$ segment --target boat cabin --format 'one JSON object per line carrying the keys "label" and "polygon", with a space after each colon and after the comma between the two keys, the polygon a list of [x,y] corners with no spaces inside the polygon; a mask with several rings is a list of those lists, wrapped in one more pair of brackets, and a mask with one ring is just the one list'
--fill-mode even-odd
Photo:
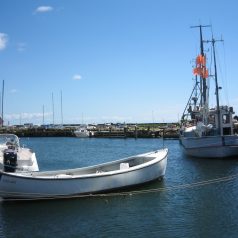
{"label": "boat cabin", "polygon": [[[203,108],[194,108],[192,111],[189,107],[188,111],[190,115],[190,121],[187,121],[186,125],[185,126],[186,128],[184,132],[184,136],[190,137],[193,136],[201,136],[230,135],[234,135],[234,127],[233,116],[234,112],[232,107],[224,106],[220,106],[220,110],[218,112],[216,108],[211,108],[207,114],[207,121],[202,121],[203,115]],[[189,124],[191,126],[188,126],[188,122]]]}

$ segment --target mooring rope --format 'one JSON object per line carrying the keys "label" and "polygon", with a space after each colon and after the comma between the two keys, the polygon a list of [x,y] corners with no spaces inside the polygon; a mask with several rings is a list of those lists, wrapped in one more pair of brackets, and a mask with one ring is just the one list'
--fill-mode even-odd
{"label": "mooring rope", "polygon": [[227,176],[218,178],[191,183],[177,185],[164,188],[155,188],[142,190],[138,190],[119,192],[113,192],[105,193],[91,194],[65,195],[52,196],[48,195],[48,197],[42,194],[42,197],[28,198],[12,198],[4,199],[1,201],[22,201],[41,200],[45,200],[62,199],[77,198],[98,197],[104,197],[102,198],[108,197],[131,196],[136,195],[153,193],[160,192],[164,192],[182,189],[192,189],[196,187],[200,187],[213,184],[220,183],[233,180],[237,178],[238,178],[238,174],[234,174],[234,175]]}

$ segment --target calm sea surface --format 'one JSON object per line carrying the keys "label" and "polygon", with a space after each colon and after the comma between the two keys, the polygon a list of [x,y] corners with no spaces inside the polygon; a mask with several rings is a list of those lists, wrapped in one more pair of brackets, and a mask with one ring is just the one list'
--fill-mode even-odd
{"label": "calm sea surface", "polygon": [[[226,237],[238,237],[238,177],[232,180],[195,187],[169,189],[173,186],[183,185],[238,174],[238,158],[226,160],[196,159],[186,157],[183,153],[178,140],[165,140],[164,145],[169,148],[169,154],[166,174],[162,182],[154,182],[139,188],[139,190],[147,190],[153,188],[169,188],[164,191],[134,195],[110,197],[81,198],[66,200],[23,202],[0,202],[0,237],[91,237]],[[164,142],[160,139],[98,139],[92,138],[88,139],[70,138],[22,138],[20,143],[35,150],[41,170],[50,170],[81,167],[92,165],[162,148]]]}

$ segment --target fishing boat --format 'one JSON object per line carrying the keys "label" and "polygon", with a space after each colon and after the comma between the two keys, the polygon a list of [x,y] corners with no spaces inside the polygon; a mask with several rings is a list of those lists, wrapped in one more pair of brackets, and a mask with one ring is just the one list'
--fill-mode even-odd
{"label": "fishing boat", "polygon": [[0,171],[6,172],[15,172],[17,173],[31,171],[39,171],[39,169],[37,161],[35,154],[31,149],[22,147],[20,146],[19,139],[16,135],[12,134],[0,134]]}
{"label": "fishing boat", "polygon": [[[213,158],[224,158],[234,156],[238,156],[238,136],[234,130],[234,124],[233,117],[234,113],[233,108],[227,105],[220,105],[219,93],[222,88],[219,85],[218,80],[216,58],[215,43],[223,40],[215,40],[212,35],[212,40],[203,40],[202,28],[210,26],[205,26],[199,25],[198,27],[200,31],[200,53],[196,58],[196,64],[193,70],[195,77],[195,84],[187,104],[185,108],[181,119],[180,140],[182,146],[186,154],[196,157]],[[215,82],[214,88],[215,90],[215,107],[211,108],[209,104],[210,96],[209,92],[210,86],[210,78]],[[208,71],[207,66],[208,65],[207,61],[208,57],[205,53],[204,44],[211,44],[212,50],[210,50],[212,62],[209,63],[212,65],[213,70]]]}
{"label": "fishing boat", "polygon": [[62,170],[54,171],[34,172],[19,173],[15,172],[12,173],[0,171],[0,196],[4,199],[35,199],[56,198],[73,197],[85,194],[93,194],[142,184],[161,178],[165,175],[167,160],[168,148],[163,149],[130,157],[112,162],[105,163],[94,166],[74,169]]}

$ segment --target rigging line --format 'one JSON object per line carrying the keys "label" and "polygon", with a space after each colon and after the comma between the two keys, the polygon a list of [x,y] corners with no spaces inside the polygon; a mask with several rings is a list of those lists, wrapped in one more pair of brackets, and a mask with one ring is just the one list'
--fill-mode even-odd
{"label": "rigging line", "polygon": [[[220,79],[218,83],[219,85],[217,86],[221,86],[226,87],[226,85],[224,83],[223,73],[221,69],[221,64],[219,54],[216,50],[216,55],[217,61],[219,72],[218,78],[222,79],[221,80]],[[223,103],[227,104],[222,100],[223,98],[224,100],[223,96],[225,95],[225,98],[227,98],[226,88],[224,88],[223,93],[223,94],[221,93],[219,93],[220,97],[220,101],[221,99],[223,102]]]}
{"label": "rigging line", "polygon": [[[209,49],[211,53],[210,56],[210,78],[212,82],[212,88],[209,89],[213,92],[212,90],[214,90],[214,94],[216,94],[215,87],[215,72],[213,70],[213,66],[215,63],[213,57],[213,51],[212,44],[211,44]],[[212,105],[212,107],[215,107],[214,104],[216,105],[216,103],[214,101],[214,97],[212,97],[210,101],[210,105]],[[213,33],[212,34],[213,36]]]}
{"label": "rigging line", "polygon": [[109,197],[110,197],[130,196],[135,195],[146,194],[160,192],[167,192],[175,190],[184,189],[193,189],[193,188],[205,186],[213,184],[225,182],[233,180],[238,178],[238,174],[233,174],[235,175],[231,175],[223,177],[200,181],[192,183],[185,184],[181,184],[176,186],[172,186],[165,188],[158,188],[142,190],[127,191],[123,192],[117,192],[100,194],[93,194],[73,195],[68,195],[66,196],[62,195],[46,197],[34,198],[10,198],[6,200],[2,200],[5,202],[16,201],[23,201],[44,200],[51,200],[60,199],[79,198],[100,197],[100,198]]}
{"label": "rigging line", "polygon": [[231,105],[229,104],[228,87],[226,74],[226,70],[225,55],[225,48],[224,41],[222,40],[218,40],[223,42],[223,52],[224,58],[223,56],[224,62],[225,72],[223,72],[221,65],[221,61],[219,56],[220,56],[218,51],[216,51],[217,61],[219,68],[218,66],[219,70],[219,77],[221,78],[220,82],[222,82],[222,86],[224,86],[223,94],[220,95],[225,97],[226,104],[225,102],[225,104]]}
{"label": "rigging line", "polygon": [[225,43],[223,40],[222,44],[223,45],[222,49],[223,47],[223,51],[224,67],[224,78],[225,84],[226,94],[228,105],[230,105],[229,101],[229,97],[228,90],[229,90],[228,88],[227,73],[227,69],[226,58],[226,54]]}

